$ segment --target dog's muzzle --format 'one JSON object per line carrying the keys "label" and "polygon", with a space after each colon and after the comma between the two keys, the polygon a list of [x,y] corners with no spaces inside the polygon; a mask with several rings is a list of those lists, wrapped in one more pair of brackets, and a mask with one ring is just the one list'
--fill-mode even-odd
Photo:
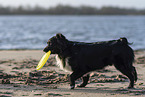
{"label": "dog's muzzle", "polygon": [[48,52],[49,50],[47,47],[43,49],[44,52]]}

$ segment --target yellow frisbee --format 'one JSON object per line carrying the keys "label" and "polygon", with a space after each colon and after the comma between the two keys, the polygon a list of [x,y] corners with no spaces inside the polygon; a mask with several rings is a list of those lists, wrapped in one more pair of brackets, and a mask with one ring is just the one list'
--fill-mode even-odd
{"label": "yellow frisbee", "polygon": [[47,51],[49,52],[45,53],[39,62],[36,69],[39,70],[42,68],[48,59],[51,53],[51,51]]}

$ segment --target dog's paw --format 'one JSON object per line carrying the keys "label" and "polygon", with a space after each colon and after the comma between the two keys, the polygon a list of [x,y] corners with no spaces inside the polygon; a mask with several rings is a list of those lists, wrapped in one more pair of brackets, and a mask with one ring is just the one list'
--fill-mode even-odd
{"label": "dog's paw", "polygon": [[133,87],[129,86],[128,89],[136,89]]}
{"label": "dog's paw", "polygon": [[87,86],[85,85],[80,84],[82,85],[77,85],[77,87],[81,88]]}
{"label": "dog's paw", "polygon": [[76,87],[74,86],[70,86],[70,89],[74,89]]}

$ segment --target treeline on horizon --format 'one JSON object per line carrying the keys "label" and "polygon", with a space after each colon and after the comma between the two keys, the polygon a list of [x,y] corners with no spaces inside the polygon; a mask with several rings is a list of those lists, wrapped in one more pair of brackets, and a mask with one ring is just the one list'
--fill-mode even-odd
{"label": "treeline on horizon", "polygon": [[45,8],[41,6],[37,5],[35,7],[27,6],[11,7],[9,6],[5,7],[1,5],[0,6],[0,15],[145,15],[145,9],[142,9],[138,10],[140,9],[128,8],[123,8],[110,6],[106,6],[99,8],[94,7],[90,6],[84,6],[76,7],[68,5],[62,5],[60,4],[54,7],[46,8]]}

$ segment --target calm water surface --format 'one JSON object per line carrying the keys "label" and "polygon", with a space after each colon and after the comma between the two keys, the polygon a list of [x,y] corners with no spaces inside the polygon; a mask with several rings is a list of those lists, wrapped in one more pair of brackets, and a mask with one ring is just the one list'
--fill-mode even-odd
{"label": "calm water surface", "polygon": [[44,16],[0,16],[0,49],[43,49],[46,45],[47,40],[53,36],[57,33],[61,33],[63,34],[70,40],[85,42],[89,42],[104,41],[113,39],[117,39],[121,37],[127,37],[129,42],[133,42],[133,45],[130,46],[134,48],[132,49],[145,49],[145,16],[52,16],[46,15]]}

